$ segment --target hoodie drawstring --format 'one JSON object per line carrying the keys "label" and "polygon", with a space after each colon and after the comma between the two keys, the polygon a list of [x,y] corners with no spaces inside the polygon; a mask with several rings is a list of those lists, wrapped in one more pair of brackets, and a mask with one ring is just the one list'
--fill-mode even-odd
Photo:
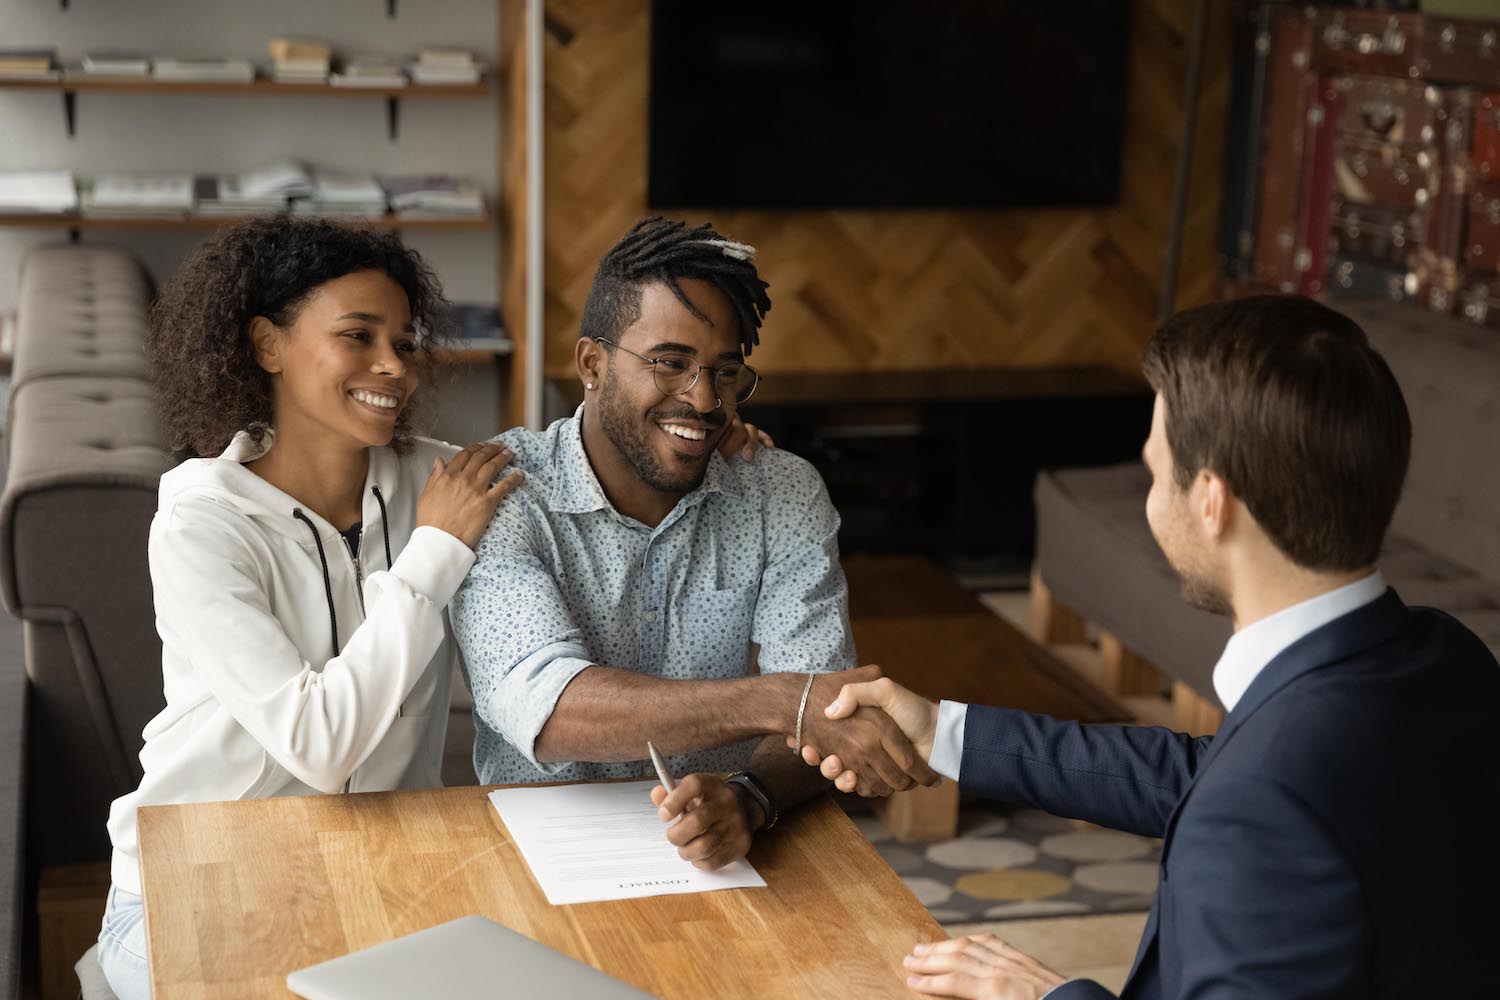
{"label": "hoodie drawstring", "polygon": [[321,563],[329,614],[332,646],[332,656],[337,657],[339,653],[338,633],[335,607],[331,584],[331,579],[325,552],[319,533],[310,518],[299,508],[294,508],[292,516],[304,522],[313,535]]}
{"label": "hoodie drawstring", "polygon": [[388,530],[388,519],[385,502],[378,486],[372,486],[372,491],[381,511],[381,523],[383,535],[384,547],[388,570],[392,568],[393,563]]}
{"label": "hoodie drawstring", "polygon": [[[304,522],[313,535],[321,563],[329,614],[332,649],[332,655],[336,657],[340,653],[335,605],[332,590],[330,572],[320,534],[310,518],[299,508],[294,508],[292,516]],[[384,549],[388,570],[393,564],[388,527],[388,518],[385,502],[378,486],[372,486],[372,491],[380,508]]]}

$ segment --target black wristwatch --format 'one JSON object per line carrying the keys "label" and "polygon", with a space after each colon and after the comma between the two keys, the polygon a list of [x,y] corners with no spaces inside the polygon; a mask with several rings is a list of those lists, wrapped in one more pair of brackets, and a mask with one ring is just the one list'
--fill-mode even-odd
{"label": "black wristwatch", "polygon": [[771,790],[752,773],[745,770],[728,775],[725,780],[726,784],[740,786],[762,810],[763,820],[755,832],[767,830],[774,826],[779,816],[775,797]]}

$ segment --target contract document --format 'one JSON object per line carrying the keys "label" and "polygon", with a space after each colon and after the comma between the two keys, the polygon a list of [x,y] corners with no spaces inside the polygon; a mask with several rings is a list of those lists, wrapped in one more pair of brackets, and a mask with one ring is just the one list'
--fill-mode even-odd
{"label": "contract document", "polygon": [[767,884],[747,861],[741,860],[712,873],[703,872],[678,856],[677,848],[666,839],[667,830],[649,796],[657,781],[626,782],[501,789],[491,792],[489,797],[550,903],[557,905],[763,886]]}

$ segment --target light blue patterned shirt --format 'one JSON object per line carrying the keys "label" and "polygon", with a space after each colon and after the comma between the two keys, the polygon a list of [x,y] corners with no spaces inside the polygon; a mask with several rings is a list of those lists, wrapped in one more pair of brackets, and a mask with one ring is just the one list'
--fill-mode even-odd
{"label": "light blue patterned shirt", "polygon": [[[607,500],[582,447],[582,407],[573,417],[557,421],[543,433],[515,429],[500,436],[528,478],[499,508],[477,548],[476,563],[450,606],[474,705],[476,774],[484,784],[654,776],[649,762],[541,764],[534,757],[534,743],[568,682],[594,663],[677,680],[745,677],[757,659],[761,672],[829,672],[855,666],[845,581],[837,556],[839,518],[815,469],[803,459],[781,450],[761,450],[752,462],[712,455],[703,481],[654,528],[618,513]],[[668,761],[676,774],[743,769],[757,740],[725,747],[675,755]]]}

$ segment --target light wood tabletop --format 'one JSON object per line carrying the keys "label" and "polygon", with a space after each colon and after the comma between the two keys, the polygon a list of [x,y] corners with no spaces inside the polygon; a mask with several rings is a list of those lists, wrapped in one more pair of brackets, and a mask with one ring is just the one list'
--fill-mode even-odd
{"label": "light wood tabletop", "polygon": [[[829,796],[812,801],[760,837],[750,857],[767,887],[565,906],[549,905],[487,797],[488,788],[469,787],[330,796],[300,797],[141,808],[138,820],[151,971],[156,999],[285,997],[288,972],[469,914],[485,916],[663,998],[744,997],[911,997],[900,962],[916,942],[947,939],[944,932]],[[505,968],[496,966],[497,990],[504,987]]]}

